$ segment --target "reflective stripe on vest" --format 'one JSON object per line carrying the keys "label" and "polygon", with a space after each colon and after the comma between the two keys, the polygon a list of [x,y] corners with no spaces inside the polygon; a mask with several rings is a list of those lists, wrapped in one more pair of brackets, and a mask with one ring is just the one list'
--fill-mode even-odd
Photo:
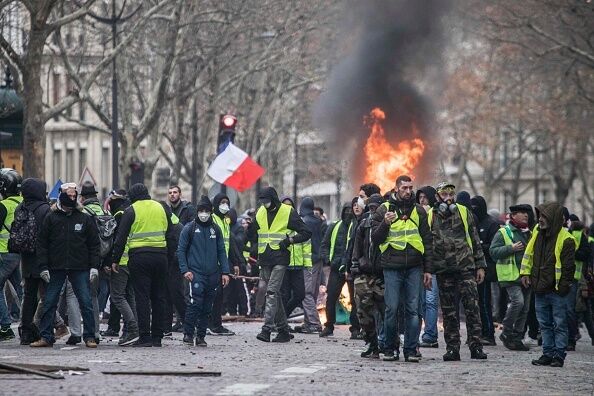
{"label": "reflective stripe on vest", "polygon": [[268,213],[265,207],[261,206],[258,210],[256,217],[259,226],[258,235],[258,253],[260,254],[265,252],[267,246],[274,250],[280,250],[279,242],[286,238],[288,233],[290,232],[288,228],[289,219],[292,208],[291,206],[281,203],[280,207],[273,220],[271,225],[268,224]]}
{"label": "reflective stripe on vest", "polygon": [[[381,254],[385,252],[389,246],[396,250],[405,250],[407,243],[423,254],[425,250],[422,239],[420,235],[418,227],[419,223],[419,217],[416,206],[413,209],[409,218],[405,220],[398,219],[391,224],[388,237],[386,239],[379,247]],[[381,204],[389,210],[389,203],[386,203]]]}
{"label": "reflective stripe on vest", "polygon": [[250,255],[251,242],[249,241],[248,240],[245,246],[246,246],[248,250],[243,250],[243,255],[246,260],[249,259]]}
{"label": "reflective stripe on vest", "polygon": [[227,218],[221,218],[217,215],[213,213],[212,216],[214,223],[218,225],[218,226],[221,230],[223,236],[226,254],[227,254],[227,258],[229,256],[230,236],[230,226],[226,219]]}
{"label": "reflective stripe on vest", "polygon": [[[561,252],[565,241],[570,238],[574,239],[572,235],[563,227],[557,236],[555,248],[555,289],[558,290],[559,283],[562,271],[561,256]],[[534,248],[535,242],[539,232],[538,226],[536,226],[525,250],[521,265],[520,272],[520,276],[530,276],[532,267],[533,266]]]}
{"label": "reflective stripe on vest", "polygon": [[14,220],[14,214],[17,207],[22,201],[24,199],[20,196],[12,196],[0,201],[0,202],[6,209],[6,216],[2,225],[0,225],[0,253],[8,253],[8,241],[10,234],[9,230],[11,229],[12,224]]}
{"label": "reflective stripe on vest", "polygon": [[[331,235],[330,251],[329,256],[329,261],[331,262],[334,256],[335,243],[336,243],[338,232],[340,227],[342,223],[342,220],[340,220],[336,222]],[[345,247],[349,245],[348,244],[350,240],[351,229],[353,224],[353,222],[351,221],[347,231],[347,234]]]}
{"label": "reflective stripe on vest", "polygon": [[[581,261],[575,260],[575,266],[576,266],[574,275],[574,279],[579,281],[582,277],[583,261]],[[571,233],[575,240],[576,247],[576,251],[579,249],[581,242],[582,235],[582,231],[580,230],[575,230]]]}
{"label": "reflective stripe on vest", "polygon": [[166,247],[166,242],[165,235],[168,227],[168,223],[165,210],[159,202],[152,200],[140,200],[132,204],[135,214],[135,220],[131,227],[128,239],[129,248],[132,249],[142,247]]}
{"label": "reflective stripe on vest", "polygon": [[[312,250],[311,239],[305,242],[296,244],[292,244],[289,249],[291,254],[290,258],[289,267],[301,267],[312,268]],[[295,236],[297,232],[293,232],[288,236]]]}
{"label": "reflective stripe on vest", "polygon": [[[515,257],[515,253],[512,249],[512,254],[505,258],[498,260],[496,264],[496,269],[498,281],[505,281],[509,282],[516,281],[519,277],[519,271],[516,262]],[[512,233],[508,225],[498,230],[503,237],[504,242],[505,246],[512,246],[513,242],[508,233]]]}

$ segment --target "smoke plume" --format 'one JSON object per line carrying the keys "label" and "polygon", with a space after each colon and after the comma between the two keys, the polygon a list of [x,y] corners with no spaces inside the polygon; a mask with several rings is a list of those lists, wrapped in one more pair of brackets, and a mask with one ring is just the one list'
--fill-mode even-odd
{"label": "smoke plume", "polygon": [[[375,107],[381,107],[386,113],[385,127],[388,139],[392,142],[418,137],[429,143],[419,167],[414,171],[418,179],[426,179],[428,174],[436,165],[433,153],[433,111],[430,99],[420,93],[417,82],[426,81],[425,75],[441,69],[441,53],[444,43],[441,22],[448,7],[449,0],[368,0],[347,2],[348,8],[339,29],[343,38],[340,48],[349,48],[348,53],[332,71],[326,90],[320,97],[314,109],[314,123],[325,134],[330,146],[339,146],[344,149],[346,141],[355,142],[357,149],[354,164],[360,164],[363,159],[363,147],[369,134],[363,123],[363,118]],[[353,166],[354,182],[361,182],[360,166]],[[418,133],[413,136],[414,124]]]}

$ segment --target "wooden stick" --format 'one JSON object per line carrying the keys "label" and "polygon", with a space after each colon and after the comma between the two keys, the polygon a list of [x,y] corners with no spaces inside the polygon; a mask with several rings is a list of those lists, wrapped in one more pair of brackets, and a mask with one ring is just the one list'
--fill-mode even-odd
{"label": "wooden stick", "polygon": [[101,374],[112,375],[132,375],[155,376],[185,376],[208,377],[217,377],[221,376],[221,372],[213,372],[196,370],[184,371],[164,371],[136,370],[131,371],[102,371]]}
{"label": "wooden stick", "polygon": [[37,375],[53,379],[63,379],[65,378],[61,375],[50,373],[45,372],[21,366],[4,363],[0,363],[0,369],[5,369],[14,372],[24,373]]}
{"label": "wooden stick", "polygon": [[[41,371],[48,372],[53,372],[61,370],[64,371],[89,371],[89,368],[80,367],[72,366],[48,365],[39,364],[19,363],[13,363],[14,366],[22,367]],[[0,374],[13,373],[15,371],[5,369],[0,369]]]}

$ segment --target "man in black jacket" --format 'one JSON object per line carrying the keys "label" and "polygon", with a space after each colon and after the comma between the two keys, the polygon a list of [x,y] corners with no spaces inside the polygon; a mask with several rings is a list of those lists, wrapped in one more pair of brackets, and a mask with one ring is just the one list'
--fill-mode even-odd
{"label": "man in black jacket", "polygon": [[118,229],[113,252],[112,271],[118,271],[120,261],[127,244],[129,260],[128,266],[132,283],[134,288],[140,334],[140,339],[133,345],[140,347],[161,347],[161,340],[163,336],[166,284],[168,269],[168,260],[174,260],[175,250],[175,240],[174,229],[171,219],[171,213],[167,207],[151,199],[147,189],[143,184],[138,183],[131,187],[128,195],[132,205],[124,211]]}
{"label": "man in black jacket", "polygon": [[90,270],[100,266],[99,251],[100,242],[94,220],[82,212],[82,207],[77,205],[77,192],[72,182],[60,194],[56,206],[45,218],[40,230],[37,242],[37,257],[41,278],[48,283],[40,326],[41,339],[30,344],[31,347],[52,347],[55,341],[53,330],[54,317],[60,294],[66,278],[70,281],[78,301],[83,319],[84,325],[83,337],[87,347],[96,349],[95,333],[95,321],[90,292]]}
{"label": "man in black jacket", "polygon": [[[288,247],[292,244],[301,243],[310,239],[311,233],[297,212],[289,206],[281,203],[275,188],[269,187],[262,190],[259,195],[261,206],[258,210],[255,221],[248,231],[248,236],[253,250],[252,257],[258,256],[258,263],[261,267],[260,276],[267,284],[265,311],[265,323],[257,337],[260,341],[269,342],[272,330],[276,327],[278,334],[273,342],[289,342],[291,337],[287,320],[282,303],[281,288],[284,276],[290,261],[290,253]],[[294,231],[295,235],[289,236]]]}
{"label": "man in black jacket", "polygon": [[181,224],[184,225],[191,221],[195,219],[196,214],[196,210],[192,203],[182,199],[182,194],[181,189],[178,185],[169,186],[168,193],[167,203],[171,209],[172,213],[176,215],[179,219]]}
{"label": "man in black jacket", "polygon": [[491,296],[491,283],[497,281],[496,268],[496,264],[489,252],[490,247],[493,240],[499,229],[499,225],[487,212],[487,205],[485,199],[481,196],[476,196],[471,199],[471,204],[472,210],[478,220],[477,227],[482,248],[487,266],[485,279],[482,283],[478,285],[479,305],[482,327],[482,331],[481,344],[493,346],[496,345],[495,338],[495,331],[493,322],[493,318]]}

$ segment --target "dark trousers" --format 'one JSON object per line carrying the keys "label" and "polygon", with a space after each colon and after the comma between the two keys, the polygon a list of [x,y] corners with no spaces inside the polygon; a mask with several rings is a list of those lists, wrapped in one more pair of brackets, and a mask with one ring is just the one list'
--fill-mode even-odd
{"label": "dark trousers", "polygon": [[141,338],[145,340],[150,337],[161,339],[163,336],[163,320],[165,304],[165,300],[166,278],[168,261],[166,253],[154,252],[136,252],[131,255],[129,261],[128,266],[135,296],[138,318],[139,334]]}
{"label": "dark trousers", "polygon": [[20,334],[21,339],[32,340],[38,339],[38,330],[33,323],[33,321],[37,307],[38,301],[38,295],[40,286],[43,280],[39,278],[27,277],[29,278],[24,278],[23,302],[22,300],[21,313]]}
{"label": "dark trousers", "polygon": [[325,326],[333,328],[336,321],[336,304],[340,296],[343,287],[346,282],[348,287],[350,300],[352,307],[350,314],[350,332],[359,331],[360,328],[356,310],[356,306],[354,296],[354,286],[353,281],[346,281],[344,272],[339,274],[339,270],[331,269],[327,285],[326,315],[327,319]]}
{"label": "dark trousers", "polygon": [[94,312],[91,299],[91,292],[89,275],[89,270],[50,270],[50,282],[47,286],[43,308],[43,312],[40,323],[40,334],[42,338],[52,345],[55,341],[53,327],[54,319],[60,295],[65,281],[68,278],[72,286],[75,295],[78,301],[84,325],[83,340],[95,339],[95,321]]}
{"label": "dark trousers", "polygon": [[230,282],[223,292],[225,309],[230,315],[248,315],[249,311],[249,299],[247,290],[244,279],[231,279]]}
{"label": "dark trousers", "polygon": [[305,285],[303,268],[292,269],[289,267],[285,274],[281,291],[283,306],[284,304],[286,316],[289,317],[296,307],[300,307],[305,297]]}
{"label": "dark trousers", "polygon": [[207,276],[199,276],[194,273],[194,277],[190,285],[190,302],[187,307],[184,322],[184,334],[193,337],[195,327],[197,337],[205,337],[209,315],[211,312],[217,289],[221,287],[221,275],[217,273]]}
{"label": "dark trousers", "polygon": [[121,314],[111,299],[110,300],[110,314],[108,322],[108,329],[119,333],[121,326],[120,322],[121,318]]}
{"label": "dark trousers", "polygon": [[177,260],[172,260],[169,266],[166,295],[166,299],[164,329],[169,333],[172,329],[174,307],[177,312],[177,321],[182,322],[186,315],[186,306],[187,306],[184,295],[184,291],[183,276],[180,272]]}
{"label": "dark trousers", "polygon": [[222,281],[223,280],[219,279],[219,285],[216,290],[216,293],[213,304],[209,319],[208,328],[212,329],[216,329],[222,326],[223,303],[224,297],[223,292]]}
{"label": "dark trousers", "polygon": [[482,283],[477,286],[479,297],[479,307],[481,319],[482,329],[482,336],[488,338],[494,338],[495,331],[493,321],[492,307],[491,292],[491,281],[484,280]]}

